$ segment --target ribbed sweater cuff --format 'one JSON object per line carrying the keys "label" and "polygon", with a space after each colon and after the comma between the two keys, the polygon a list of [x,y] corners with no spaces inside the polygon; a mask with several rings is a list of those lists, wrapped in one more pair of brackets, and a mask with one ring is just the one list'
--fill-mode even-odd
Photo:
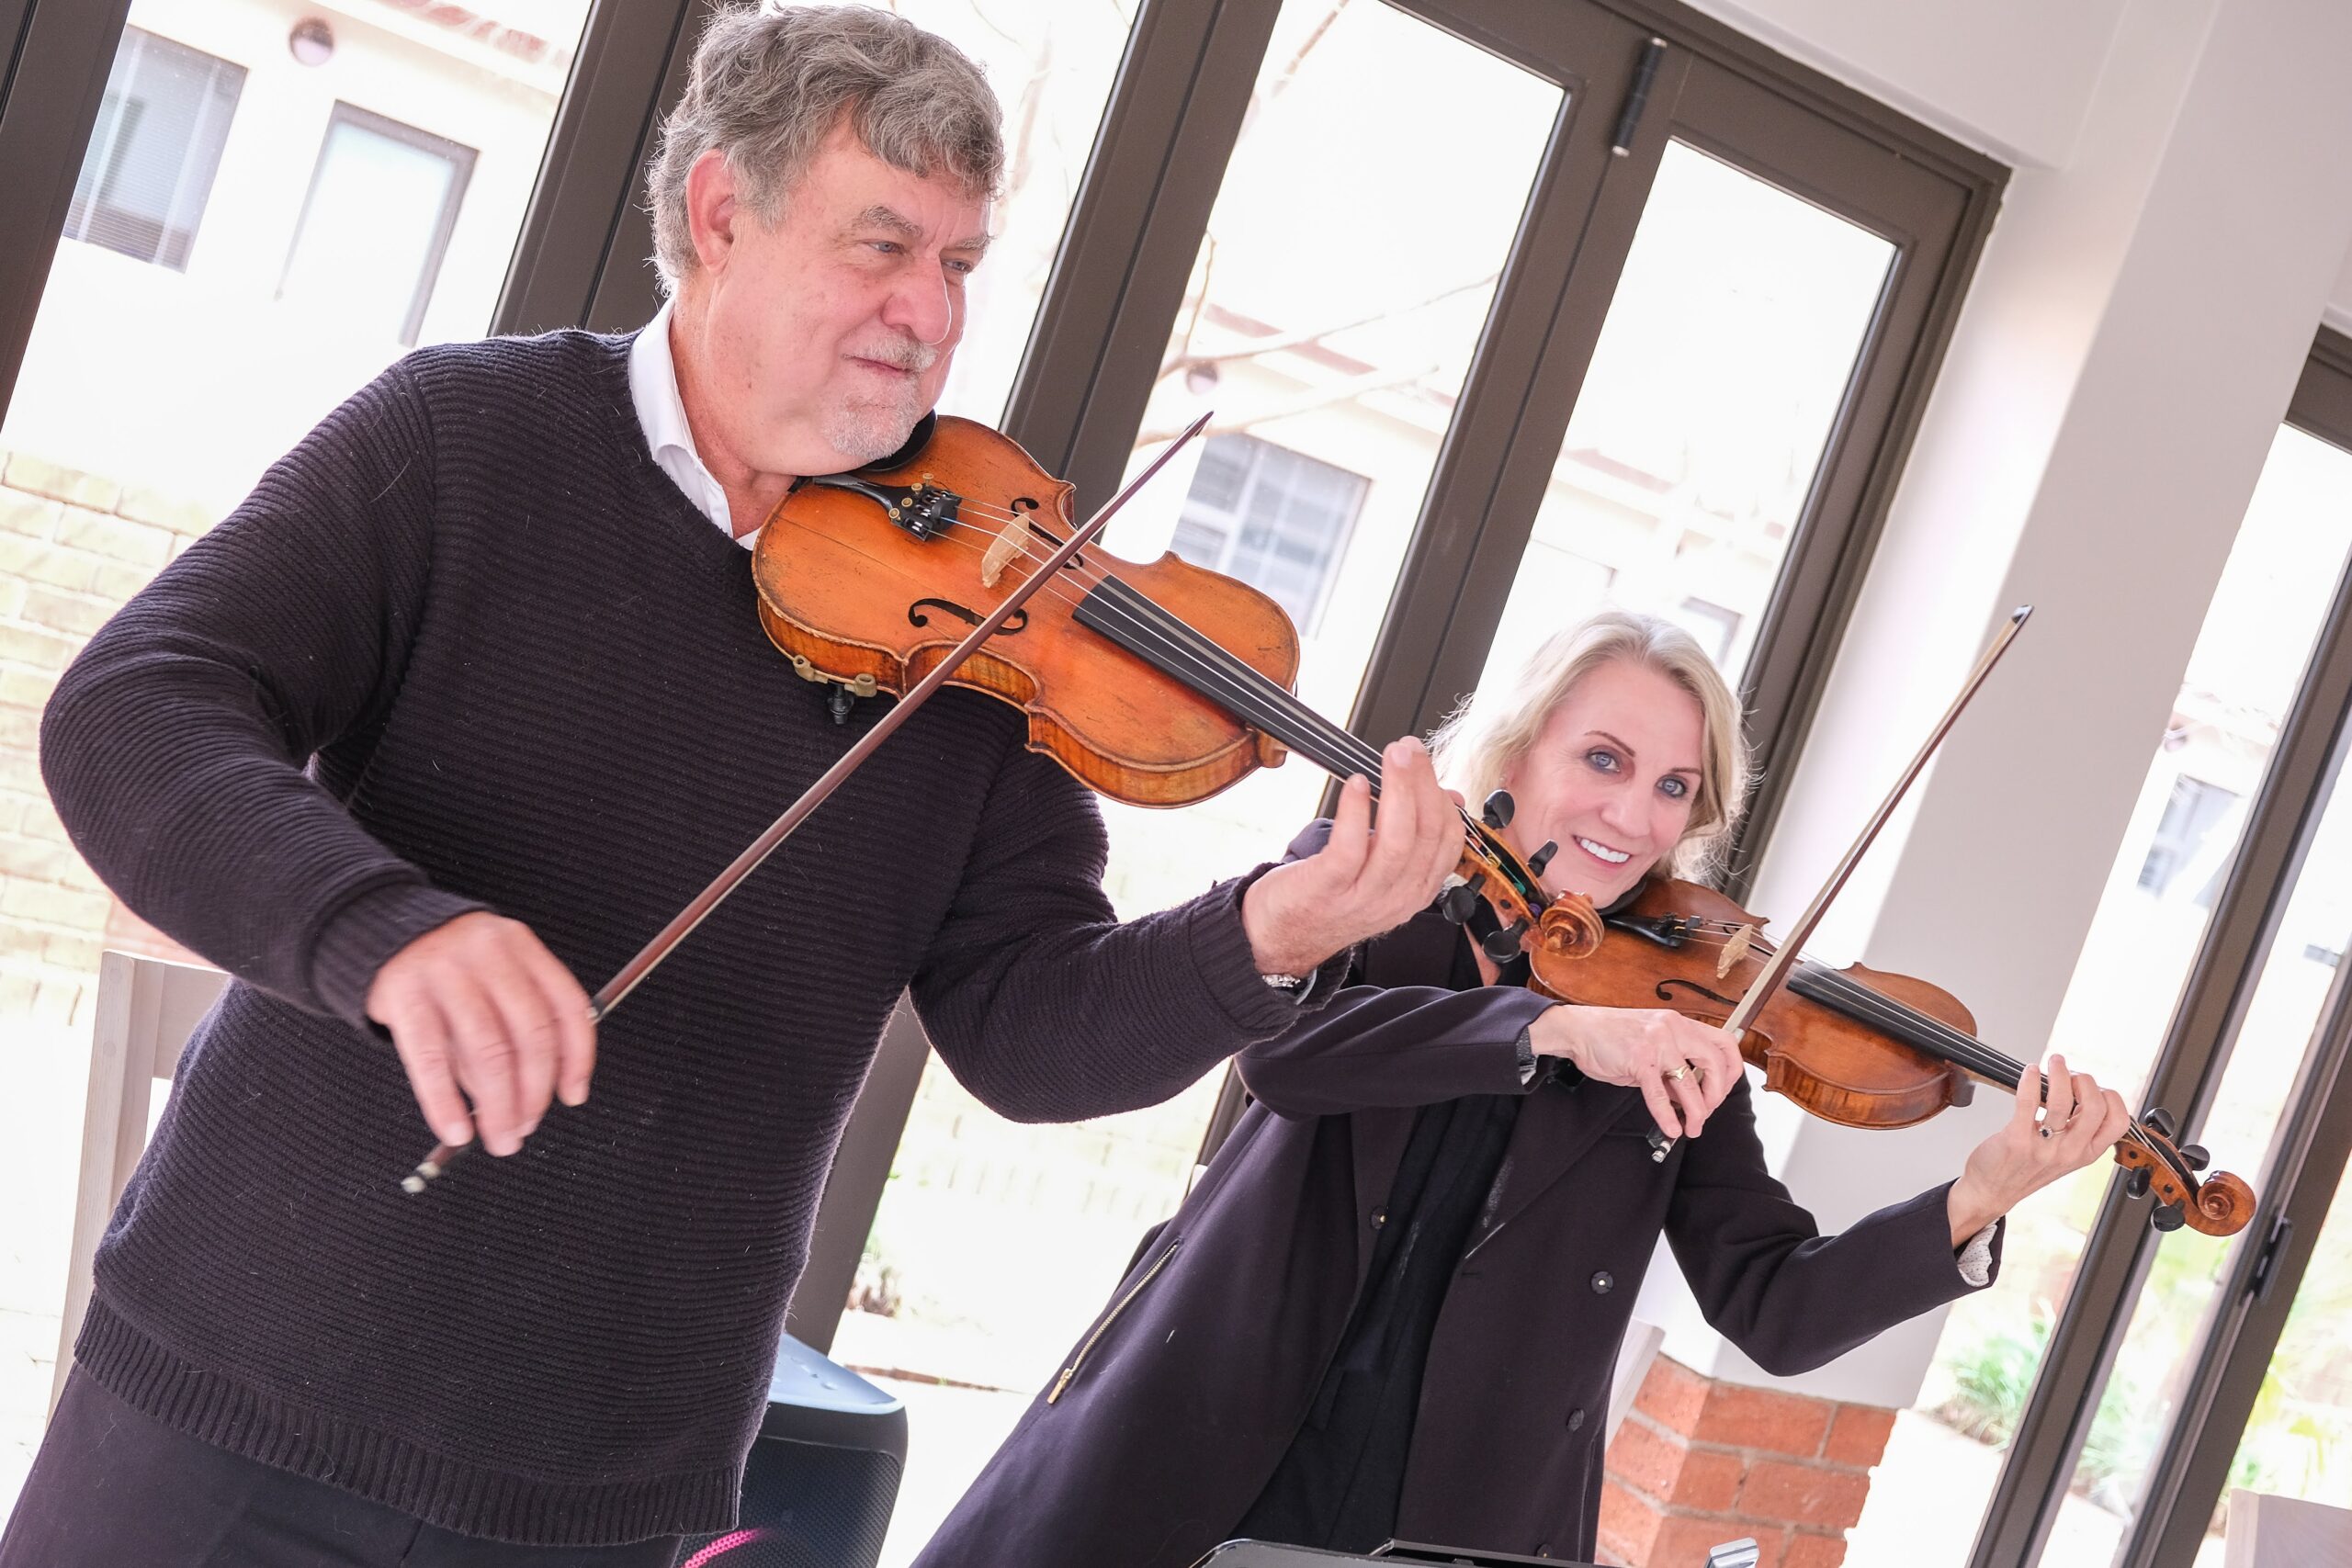
{"label": "ribbed sweater cuff", "polygon": [[465,913],[486,908],[485,905],[421,882],[402,882],[375,887],[346,901],[328,920],[314,946],[311,967],[311,986],[325,1010],[364,1030],[370,1027],[364,1003],[374,978],[385,962],[413,940]]}
{"label": "ribbed sweater cuff", "polygon": [[1319,1010],[1342,985],[1355,952],[1347,949],[1324,961],[1310,980],[1303,976],[1302,996],[1268,986],[1261,976],[1241,917],[1242,899],[1251,883],[1274,867],[1271,863],[1215,888],[1193,904],[1191,925],[1193,953],[1204,987],[1238,1030],[1252,1037],[1268,1037],[1295,1025],[1302,1017]]}

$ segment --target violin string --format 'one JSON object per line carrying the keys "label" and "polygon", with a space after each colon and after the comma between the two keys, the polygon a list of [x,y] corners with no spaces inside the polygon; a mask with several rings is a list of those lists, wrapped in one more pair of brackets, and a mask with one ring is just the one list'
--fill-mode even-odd
{"label": "violin string", "polygon": [[[1067,575],[1091,588],[1088,594],[1074,593],[1059,582],[1040,589],[1076,607],[1091,600],[1104,620],[1115,622],[1168,660],[1159,666],[1182,681],[1188,673],[1216,688],[1202,693],[1253,718],[1287,743],[1303,735],[1309,738],[1306,745],[1294,745],[1319,765],[1343,777],[1351,771],[1364,773],[1377,789],[1380,757],[1378,750],[1308,706],[1286,690],[1112,574],[1064,569]],[[1055,546],[1039,549],[1024,541],[1018,558],[1040,564]],[[972,539],[953,536],[947,543],[978,553],[983,547]],[[978,532],[992,541],[999,536],[968,524],[950,524],[951,530]]]}

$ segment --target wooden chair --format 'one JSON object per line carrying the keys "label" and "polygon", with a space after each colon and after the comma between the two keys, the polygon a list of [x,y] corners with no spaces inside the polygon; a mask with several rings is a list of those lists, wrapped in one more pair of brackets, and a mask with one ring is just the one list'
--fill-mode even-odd
{"label": "wooden chair", "polygon": [[51,1404],[52,1411],[73,1364],[73,1348],[90,1302],[94,1253],[147,1140],[154,1082],[172,1080],[186,1041],[225,986],[228,976],[219,971],[108,951],[101,958],[69,1269]]}

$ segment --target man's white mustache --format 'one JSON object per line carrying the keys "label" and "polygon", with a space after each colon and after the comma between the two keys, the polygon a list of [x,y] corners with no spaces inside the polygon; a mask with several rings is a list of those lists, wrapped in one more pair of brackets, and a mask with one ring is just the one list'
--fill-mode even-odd
{"label": "man's white mustache", "polygon": [[939,359],[939,349],[912,339],[896,339],[853,349],[853,356],[886,364],[899,369],[919,373],[929,370]]}

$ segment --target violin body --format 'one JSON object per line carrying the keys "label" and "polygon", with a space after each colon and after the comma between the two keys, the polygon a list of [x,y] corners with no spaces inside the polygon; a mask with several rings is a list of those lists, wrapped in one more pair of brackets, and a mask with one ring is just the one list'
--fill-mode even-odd
{"label": "violin body", "polygon": [[[1071,486],[1048,475],[1010,439],[973,422],[943,415],[931,440],[911,461],[803,485],[772,513],[753,550],[763,628],[805,678],[840,682],[856,694],[905,693],[1023,581],[1029,557],[1069,537]],[[956,670],[950,682],[992,694],[1027,713],[1030,743],[1101,793],[1136,806],[1174,807],[1203,800],[1287,754],[1283,745],[1168,674],[1091,632],[1080,606],[1132,623],[1139,613],[1124,598],[1107,604],[1098,586],[1107,577],[1285,689],[1295,679],[1297,635],[1279,604],[1252,587],[1167,554],[1148,565],[1125,561],[1090,546],[1071,563],[1068,583],[1050,583]],[[1001,546],[991,581],[991,546]]]}
{"label": "violin body", "polygon": [[[1723,1025],[1763,964],[1763,952],[1737,950],[1718,936],[1702,940],[1696,934],[1761,924],[1721,893],[1690,883],[1654,877],[1611,919],[1605,937],[1587,955],[1547,959],[1539,942],[1533,962],[1536,987],[1562,1000],[1584,1005],[1668,1008],[1711,1025]],[[1742,1056],[1764,1073],[1766,1087],[1825,1120],[1860,1128],[1894,1128],[1923,1122],[1950,1105],[1968,1103],[1974,1086],[1961,1067],[1782,988],[1741,1036]],[[1833,974],[1972,1036],[1975,1021],[1955,997],[1926,981],[1854,965]]]}

